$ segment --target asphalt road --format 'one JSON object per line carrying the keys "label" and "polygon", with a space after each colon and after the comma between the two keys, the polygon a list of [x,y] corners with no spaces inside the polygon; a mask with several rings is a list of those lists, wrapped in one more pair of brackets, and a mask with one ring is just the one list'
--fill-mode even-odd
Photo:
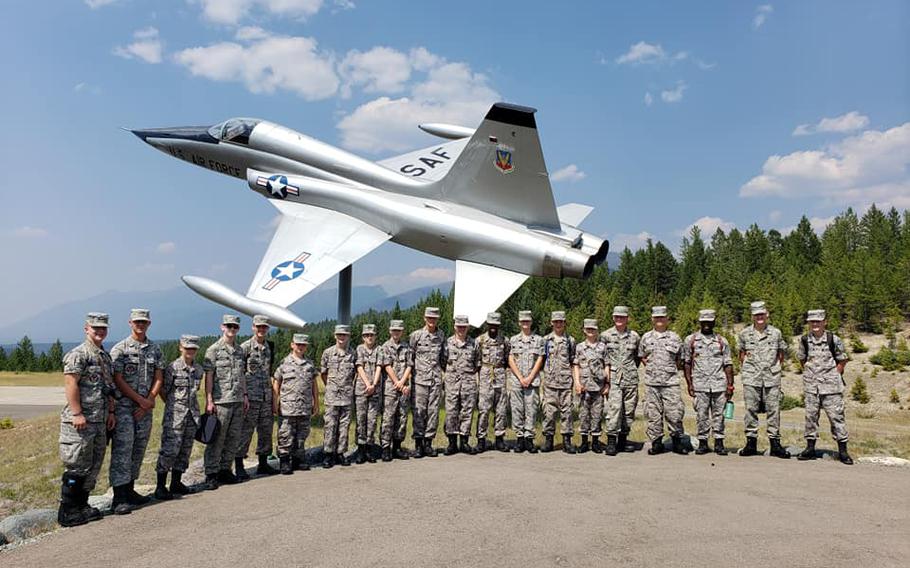
{"label": "asphalt road", "polygon": [[845,466],[831,461],[801,462],[764,457],[648,456],[640,452],[611,458],[592,454],[578,456],[487,453],[477,457],[459,456],[311,471],[260,479],[151,506],[128,515],[60,531],[0,555],[2,566],[278,566],[602,566],[611,565],[680,566],[743,566],[751,564],[797,566],[907,566],[910,547],[910,469],[867,465]]}
{"label": "asphalt road", "polygon": [[64,387],[1,386],[0,387],[0,418],[9,417],[15,420],[21,420],[49,414],[59,413],[65,404]]}

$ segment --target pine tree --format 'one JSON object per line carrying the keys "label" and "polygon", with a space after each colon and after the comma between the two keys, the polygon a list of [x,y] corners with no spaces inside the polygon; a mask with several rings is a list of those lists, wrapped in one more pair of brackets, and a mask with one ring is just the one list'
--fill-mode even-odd
{"label": "pine tree", "polygon": [[5,349],[0,345],[0,371],[4,371],[7,370],[8,362],[8,358]]}
{"label": "pine tree", "polygon": [[58,338],[50,347],[47,352],[48,366],[48,371],[62,371],[63,367],[63,359],[64,355],[62,345]]}
{"label": "pine tree", "polygon": [[10,370],[21,372],[26,372],[35,370],[36,364],[36,358],[32,342],[26,334],[20,341],[10,357]]}

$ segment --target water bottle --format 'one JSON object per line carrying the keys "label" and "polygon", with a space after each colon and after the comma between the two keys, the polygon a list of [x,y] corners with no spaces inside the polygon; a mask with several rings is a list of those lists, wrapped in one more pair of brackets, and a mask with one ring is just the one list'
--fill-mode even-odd
{"label": "water bottle", "polygon": [[734,403],[732,400],[728,400],[725,405],[723,415],[725,419],[734,419]]}

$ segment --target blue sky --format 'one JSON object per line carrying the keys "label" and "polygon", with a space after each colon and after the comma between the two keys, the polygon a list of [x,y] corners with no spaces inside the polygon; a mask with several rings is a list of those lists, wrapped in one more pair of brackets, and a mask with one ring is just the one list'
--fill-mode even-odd
{"label": "blue sky", "polygon": [[[0,323],[8,323],[58,303],[109,290],[148,290],[175,287],[183,273],[210,275],[244,291],[269,238],[274,210],[238,181],[170,159],[119,128],[214,123],[232,116],[262,117],[377,159],[435,143],[415,125],[429,120],[475,125],[493,100],[504,100],[536,107],[541,138],[558,203],[582,201],[597,208],[584,227],[610,238],[615,248],[639,246],[648,235],[677,247],[681,236],[694,222],[711,232],[718,226],[790,228],[805,213],[820,230],[831,216],[850,205],[862,210],[872,202],[910,208],[910,5],[904,2],[606,2],[494,4],[487,2],[338,2],[331,0],[98,0],[51,2],[14,0],[0,26],[0,62],[6,82],[0,96],[4,119],[0,231],[6,277],[0,280]],[[452,278],[451,263],[387,244],[355,266],[355,283],[380,283],[392,293]]]}

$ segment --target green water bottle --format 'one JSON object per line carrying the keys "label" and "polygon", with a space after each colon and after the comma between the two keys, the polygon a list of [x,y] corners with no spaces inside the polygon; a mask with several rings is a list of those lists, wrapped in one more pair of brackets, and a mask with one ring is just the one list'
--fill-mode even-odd
{"label": "green water bottle", "polygon": [[732,400],[728,400],[725,405],[723,413],[725,419],[733,419],[734,415],[734,403]]}

